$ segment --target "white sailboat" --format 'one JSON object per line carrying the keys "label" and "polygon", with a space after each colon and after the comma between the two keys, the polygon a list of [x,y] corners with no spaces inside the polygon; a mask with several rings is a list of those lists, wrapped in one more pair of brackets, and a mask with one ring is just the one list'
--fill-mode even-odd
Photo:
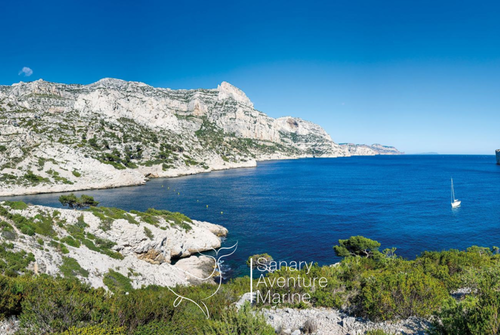
{"label": "white sailboat", "polygon": [[455,196],[453,183],[453,179],[451,177],[451,204],[452,208],[456,208],[460,206],[461,205],[461,201],[457,199],[455,199]]}

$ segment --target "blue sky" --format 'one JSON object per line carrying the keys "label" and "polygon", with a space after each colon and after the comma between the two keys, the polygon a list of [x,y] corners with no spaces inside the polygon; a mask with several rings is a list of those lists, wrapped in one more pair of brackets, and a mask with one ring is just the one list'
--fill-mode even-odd
{"label": "blue sky", "polygon": [[274,117],[293,115],[321,124],[337,142],[378,143],[393,145],[408,153],[430,152],[491,154],[500,144],[500,21],[498,17],[500,5],[497,1],[368,1],[348,0],[310,1],[77,1],[3,1],[0,5],[0,84],[5,85],[42,78],[49,81],[86,84],[108,77],[139,81],[155,86],[175,88],[213,88],[225,80],[244,90],[258,109]]}

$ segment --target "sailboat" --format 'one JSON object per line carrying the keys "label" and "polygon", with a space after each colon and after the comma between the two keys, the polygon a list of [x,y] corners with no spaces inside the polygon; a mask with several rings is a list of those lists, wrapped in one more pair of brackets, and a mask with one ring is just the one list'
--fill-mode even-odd
{"label": "sailboat", "polygon": [[461,205],[461,201],[455,198],[454,188],[453,184],[453,180],[451,177],[451,204],[452,208],[456,208],[460,206]]}

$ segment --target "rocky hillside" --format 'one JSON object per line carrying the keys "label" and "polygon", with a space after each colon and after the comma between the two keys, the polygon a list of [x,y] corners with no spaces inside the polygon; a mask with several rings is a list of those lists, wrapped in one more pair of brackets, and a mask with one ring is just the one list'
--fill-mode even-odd
{"label": "rocky hillside", "polygon": [[360,144],[345,143],[341,143],[340,146],[345,149],[350,156],[363,156],[386,155],[399,155],[404,154],[392,146],[386,146],[379,144],[368,145]]}
{"label": "rocky hillside", "polygon": [[[11,275],[26,273],[48,274],[54,276],[75,277],[96,287],[107,287],[111,289],[118,284],[136,288],[142,285],[153,285],[172,286],[179,284],[197,283],[197,278],[208,278],[214,271],[214,259],[198,255],[199,251],[211,250],[221,246],[221,236],[227,235],[227,230],[219,225],[193,220],[179,213],[151,209],[145,212],[132,211],[128,212],[114,208],[95,207],[82,211],[30,205],[20,202],[0,201],[0,273]],[[178,261],[172,266],[174,260]]]}
{"label": "rocky hillside", "polygon": [[142,184],[150,177],[168,177],[238,167],[253,167],[258,160],[307,157],[332,157],[380,153],[378,154],[397,153],[395,149],[381,146],[363,147],[340,146],[318,125],[293,117],[272,118],[254,108],[252,103],[242,91],[225,81],[215,89],[175,90],[151,87],[143,83],[106,78],[89,85],[71,85],[52,83],[41,80],[0,87],[0,195],[8,195],[111,187]]}
{"label": "rocky hillside", "polygon": [[496,160],[498,165],[500,165],[500,149],[497,149],[496,152]]}

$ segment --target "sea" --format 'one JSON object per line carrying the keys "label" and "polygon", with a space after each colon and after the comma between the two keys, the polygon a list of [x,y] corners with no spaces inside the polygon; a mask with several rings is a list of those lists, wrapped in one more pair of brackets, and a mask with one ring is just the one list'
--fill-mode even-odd
{"label": "sea", "polygon": [[[339,261],[333,250],[339,239],[360,235],[379,241],[382,249],[396,247],[396,254],[411,260],[426,250],[465,249],[474,245],[487,247],[500,246],[500,169],[493,155],[404,155],[336,158],[316,158],[259,162],[257,167],[219,171],[175,178],[149,180],[145,185],[111,189],[74,192],[93,196],[103,206],[142,211],[152,208],[181,212],[194,219],[212,222],[228,227],[229,233],[222,246],[228,247],[237,243],[236,252],[225,259],[225,277],[248,275],[247,258],[253,254],[268,253],[276,260],[286,262],[299,261],[316,262],[321,265],[331,264]],[[61,207],[58,198],[61,193],[2,198],[26,201],[32,204]],[[454,181],[456,197],[463,202],[459,208],[452,209],[450,202],[451,177]]]}

